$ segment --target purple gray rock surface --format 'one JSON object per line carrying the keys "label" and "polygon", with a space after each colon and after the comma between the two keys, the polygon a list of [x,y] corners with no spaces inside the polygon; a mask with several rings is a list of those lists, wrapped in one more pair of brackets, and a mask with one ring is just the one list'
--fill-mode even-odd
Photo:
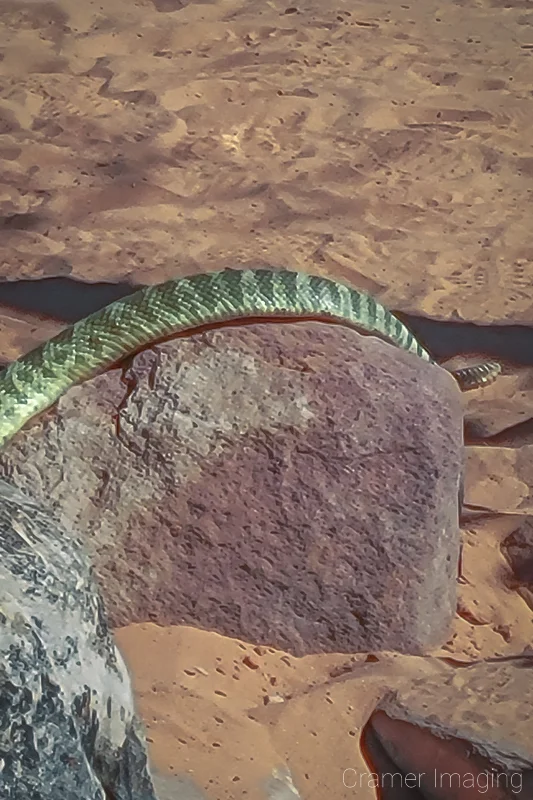
{"label": "purple gray rock surface", "polygon": [[0,474],[55,509],[62,522],[83,532],[97,568],[113,626],[147,620],[165,624],[184,623],[280,648],[297,655],[323,651],[351,652],[383,648],[416,654],[445,640],[455,608],[455,586],[459,548],[457,503],[463,456],[461,398],[452,378],[442,370],[378,340],[341,327],[316,323],[232,327],[179,339],[137,356],[127,373],[111,372],[70,390],[57,407],[18,435],[0,455]]}

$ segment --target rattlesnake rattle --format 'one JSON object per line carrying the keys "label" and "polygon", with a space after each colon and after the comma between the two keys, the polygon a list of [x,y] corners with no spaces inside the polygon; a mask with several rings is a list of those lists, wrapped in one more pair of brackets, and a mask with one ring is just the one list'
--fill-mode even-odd
{"label": "rattlesnake rattle", "polygon": [[[333,280],[300,272],[254,268],[241,270],[231,269],[176,278],[160,284],[146,287],[112,303],[74,324],[9,365],[0,375],[0,447],[8,441],[31,419],[52,405],[70,388],[104,371],[142,348],[175,335],[218,324],[261,319],[281,319],[331,321],[383,339],[431,363],[436,363],[429,353],[402,322],[370,295]],[[450,371],[463,391],[490,384],[501,372],[501,365],[493,360]]]}

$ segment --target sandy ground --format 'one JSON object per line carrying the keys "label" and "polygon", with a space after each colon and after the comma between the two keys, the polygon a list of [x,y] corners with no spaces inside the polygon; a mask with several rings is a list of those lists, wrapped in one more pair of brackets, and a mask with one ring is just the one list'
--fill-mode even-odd
{"label": "sandy ground", "polygon": [[[87,281],[155,283],[179,274],[239,264],[279,265],[334,276],[370,291],[393,308],[443,319],[532,324],[533,238],[530,214],[533,186],[533,5],[526,0],[363,2],[340,0],[332,8],[316,0],[299,4],[242,0],[189,3],[178,0],[122,0],[39,2],[1,0],[0,122],[2,279],[64,276]],[[346,683],[328,716],[305,692],[307,686],[326,683],[331,669],[347,657],[319,656],[296,660],[274,651],[186,628],[163,629],[141,624],[117,632],[133,673],[155,765],[163,776],[191,774],[211,799],[234,796],[259,797],[257,783],[291,752],[300,785],[308,785],[310,798],[326,796],[333,753],[344,764],[353,764],[358,740],[342,709],[358,704],[369,713],[375,698]],[[533,636],[533,596],[508,566],[500,544],[532,514],[533,490],[530,450],[531,371],[511,369],[498,384],[465,399],[467,417],[476,430],[500,437],[468,448],[467,502],[485,512],[465,523],[460,603],[453,633],[437,654],[466,659],[520,653]],[[59,324],[6,310],[0,319],[1,355],[7,361],[56,331]],[[264,696],[296,691],[301,699],[279,724],[250,712],[264,706]]]}

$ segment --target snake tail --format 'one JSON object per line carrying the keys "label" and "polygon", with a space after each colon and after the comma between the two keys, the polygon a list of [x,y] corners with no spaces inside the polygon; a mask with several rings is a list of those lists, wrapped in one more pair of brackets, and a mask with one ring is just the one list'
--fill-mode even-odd
{"label": "snake tail", "polygon": [[488,362],[450,371],[463,391],[480,388],[493,382],[500,374],[502,370],[501,363],[494,361],[486,361]]}

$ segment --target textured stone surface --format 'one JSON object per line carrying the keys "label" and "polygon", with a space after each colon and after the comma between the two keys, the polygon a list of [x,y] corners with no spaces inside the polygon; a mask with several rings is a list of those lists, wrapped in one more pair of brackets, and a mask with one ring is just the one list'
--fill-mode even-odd
{"label": "textured stone surface", "polygon": [[420,675],[418,679],[409,678],[398,681],[395,692],[380,702],[380,708],[393,718],[413,723],[441,737],[456,737],[470,742],[477,753],[511,772],[533,768],[533,750],[531,742],[531,723],[533,703],[533,684],[532,680],[533,656],[525,655],[504,659],[495,659],[468,664],[459,662],[447,664],[443,661],[431,659],[420,665]]}
{"label": "textured stone surface", "polygon": [[[247,326],[197,335],[140,355],[122,382],[118,371],[71,390],[54,411],[22,433],[0,456],[2,473],[54,506],[62,519],[86,532],[115,625],[150,619],[164,624],[182,622],[301,653],[325,650],[349,651],[380,647],[414,651],[443,640],[455,609],[455,581],[458,553],[457,500],[462,455],[460,394],[447,373],[380,341],[337,326],[311,324]],[[113,415],[122,404],[117,436]]]}
{"label": "textured stone surface", "polygon": [[521,369],[514,367],[514,374],[503,375],[494,383],[481,390],[464,394],[465,406],[465,435],[474,439],[497,437],[496,441],[503,443],[514,435],[515,441],[524,441],[524,435],[531,426],[531,410],[533,403],[533,391],[530,369]]}
{"label": "textured stone surface", "polygon": [[522,516],[533,514],[533,444],[527,441],[516,446],[472,446],[467,448],[465,491],[465,504],[495,513],[509,513]]}
{"label": "textured stone surface", "polygon": [[101,599],[81,541],[59,526],[47,511],[2,481],[0,487],[0,796],[8,800],[120,800],[156,800],[147,768],[143,736],[136,716],[128,672],[109,632]]}

